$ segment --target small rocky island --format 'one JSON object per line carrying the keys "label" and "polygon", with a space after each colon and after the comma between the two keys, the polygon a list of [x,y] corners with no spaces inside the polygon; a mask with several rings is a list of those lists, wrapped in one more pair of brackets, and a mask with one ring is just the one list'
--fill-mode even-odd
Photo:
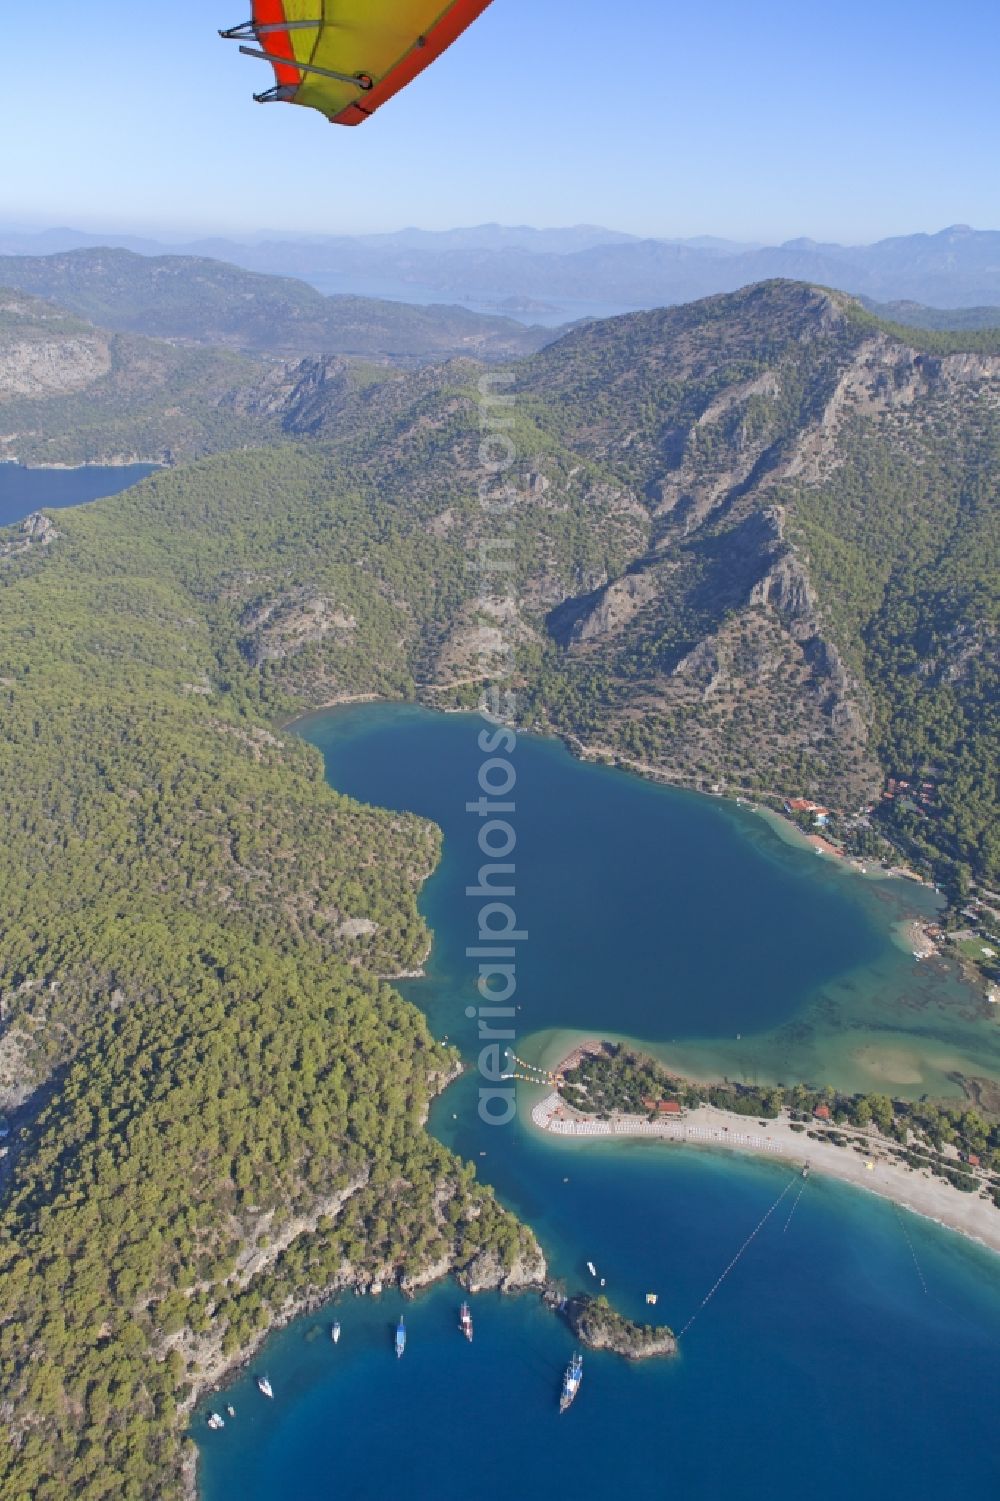
{"label": "small rocky island", "polygon": [[595,1350],[609,1350],[625,1358],[634,1360],[673,1355],[677,1352],[677,1338],[669,1327],[642,1324],[629,1320],[612,1308],[605,1297],[582,1294],[557,1301],[549,1292],[545,1299],[552,1302],[583,1344]]}

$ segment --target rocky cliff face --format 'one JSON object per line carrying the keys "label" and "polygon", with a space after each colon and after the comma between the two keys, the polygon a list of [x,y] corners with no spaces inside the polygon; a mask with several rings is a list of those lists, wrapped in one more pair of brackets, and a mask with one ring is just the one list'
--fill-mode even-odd
{"label": "rocky cliff face", "polygon": [[327,636],[355,632],[358,623],[353,615],[327,597],[300,592],[277,597],[250,606],[240,620],[245,632],[239,641],[240,650],[254,666],[293,655],[322,640]]}
{"label": "rocky cliff face", "polygon": [[[597,676],[613,685],[601,727],[584,736],[683,778],[787,789],[791,786],[854,803],[874,790],[880,774],[868,736],[869,701],[865,684],[845,660],[804,554],[795,539],[793,485],[816,484],[837,462],[845,422],[912,406],[931,382],[946,378],[918,355],[886,337],[863,338],[845,320],[843,299],[811,289],[783,287],[726,299],[699,325],[690,309],[645,316],[650,348],[606,382],[631,410],[585,422],[580,435],[589,450],[628,476],[651,517],[651,539],[620,573],[589,594],[559,603],[547,620],[567,672],[585,682]],[[576,408],[582,394],[556,382],[558,398]],[[561,347],[565,364],[569,340],[533,362],[554,364]],[[592,346],[580,371],[602,358]],[[989,372],[969,368],[969,377],[981,382]],[[600,332],[589,331],[580,341],[594,345]]]}
{"label": "rocky cliff face", "polygon": [[[558,603],[547,618],[562,670],[587,696],[601,683],[602,713],[557,716],[585,741],[699,784],[801,791],[838,805],[852,805],[874,794],[882,775],[872,731],[876,716],[866,670],[865,612],[888,582],[893,553],[940,524],[927,497],[907,503],[902,467],[928,474],[941,461],[944,433],[955,433],[955,462],[987,484],[985,434],[1000,405],[1000,358],[970,353],[931,357],[858,319],[845,297],[791,284],[773,284],[706,304],[637,316],[582,331],[535,358],[523,381],[525,396],[547,403],[577,452],[612,468],[647,509],[651,528],[639,551],[596,589]],[[992,626],[980,618],[962,628],[969,643],[991,638]],[[887,525],[884,497],[895,489],[905,513]],[[978,645],[970,645],[971,672],[984,660]],[[871,573],[861,598],[853,573]],[[866,512],[874,534],[867,549],[862,531]],[[949,671],[959,671],[956,654],[945,650]],[[847,502],[858,519],[837,512]]]}
{"label": "rocky cliff face", "polygon": [[37,339],[10,340],[0,348],[0,396],[44,397],[83,389],[107,373],[110,366],[110,355],[107,345],[98,338],[75,337],[57,340]]}
{"label": "rocky cliff face", "polygon": [[62,395],[84,389],[109,371],[111,364],[110,340],[108,336],[45,302],[0,288],[0,402],[17,397],[35,398]]}
{"label": "rocky cliff face", "polygon": [[25,518],[13,531],[13,535],[7,540],[0,541],[0,562],[34,550],[48,547],[59,538],[59,533],[50,519],[40,512],[36,512]]}
{"label": "rocky cliff face", "polygon": [[505,1266],[493,1252],[482,1251],[457,1275],[461,1285],[471,1294],[489,1290],[514,1291],[530,1288],[541,1288],[545,1281],[547,1270],[545,1259],[540,1249],[535,1245],[531,1254],[519,1257],[511,1266]]}
{"label": "rocky cliff face", "polygon": [[[843,808],[871,799],[886,771],[884,655],[897,630],[884,614],[904,564],[925,569],[905,586],[925,593],[919,650],[923,686],[979,691],[998,632],[988,584],[993,427],[1000,413],[1000,358],[982,354],[927,355],[877,324],[843,295],[793,283],[770,283],[704,302],[581,327],[511,370],[502,387],[513,423],[515,459],[506,484],[517,573],[508,597],[476,598],[473,559],[501,524],[480,507],[483,367],[465,359],[412,372],[359,372],[346,360],[321,356],[205,370],[162,373],[163,348],[112,348],[112,371],[87,387],[86,417],[113,405],[117,434],[147,432],[173,456],[297,437],[330,460],[321,482],[338,506],[361,495],[343,554],[301,514],[301,578],[264,563],[237,604],[242,655],[313,704],[347,692],[422,689],[439,703],[471,686],[504,649],[517,654],[532,719],[587,745],[700,787],[801,794]],[[7,401],[23,426],[47,434],[75,397]],[[975,589],[954,578],[937,591],[943,549],[962,547],[985,559]],[[914,764],[927,756],[919,734],[891,759]],[[349,586],[328,577],[325,564],[350,565]]]}
{"label": "rocky cliff face", "polygon": [[[474,502],[482,481],[480,368],[465,360],[359,387],[335,361],[309,360],[268,378],[246,408],[330,448],[353,484],[362,476],[370,516],[419,567],[405,577],[387,556],[352,554],[385,642],[436,703],[471,686],[505,647],[519,655],[532,718],[591,747],[702,787],[805,795],[844,809],[873,797],[885,771],[870,656],[894,558],[942,520],[932,494],[917,493],[946,458],[952,433],[964,448],[944,480],[960,498],[963,470],[989,484],[983,425],[998,408],[1000,359],[974,353],[930,357],[864,318],[848,298],[810,287],[778,282],[698,305],[634,315],[578,329],[513,370],[505,385],[517,451],[507,484],[517,568],[507,597],[475,599],[469,566],[500,525]],[[349,686],[349,635],[279,599],[273,619],[247,631],[243,650],[257,663],[282,661],[288,681],[310,689],[291,659],[310,662],[318,701]],[[975,681],[996,628],[981,614],[954,622],[955,650],[940,642],[926,669],[937,680]]]}
{"label": "rocky cliff face", "polygon": [[47,303],[0,289],[0,458],[35,464],[115,463],[144,459],[166,463],[241,444],[256,434],[263,441],[280,433],[280,426],[249,412],[249,401],[234,400],[234,392],[257,392],[274,385],[277,372],[268,365],[222,351],[193,350],[140,337],[114,334],[84,322]]}

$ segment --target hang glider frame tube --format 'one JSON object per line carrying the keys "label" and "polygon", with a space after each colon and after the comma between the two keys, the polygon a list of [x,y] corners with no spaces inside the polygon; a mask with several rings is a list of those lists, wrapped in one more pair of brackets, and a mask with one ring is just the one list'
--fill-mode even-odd
{"label": "hang glider frame tube", "polygon": [[245,22],[235,27],[220,31],[219,35],[222,39],[242,41],[251,41],[257,38],[274,33],[302,30],[319,30],[324,23],[322,19],[310,19],[257,25],[252,21]]}
{"label": "hang glider frame tube", "polygon": [[267,61],[275,65],[295,68],[300,72],[324,77],[353,86],[364,92],[370,91],[375,83],[368,73],[350,75],[321,67],[296,61],[290,62],[287,58],[262,50],[241,45],[239,49],[240,53],[247,56]]}
{"label": "hang glider frame tube", "polygon": [[297,92],[297,85],[282,85],[278,84],[260,93],[253,94],[254,103],[265,104],[276,102],[292,102]]}
{"label": "hang glider frame tube", "polygon": [[[424,0],[405,0],[405,7],[414,6],[415,18],[424,20],[425,28],[402,55],[393,60],[376,26],[370,61],[376,71],[359,71],[349,74],[299,60],[299,53],[337,62],[321,45],[324,28],[333,23],[326,15],[327,6],[308,5],[308,9],[321,8],[323,18],[285,19],[287,0],[254,0],[251,19],[219,33],[226,40],[264,44],[260,47],[240,46],[242,54],[271,63],[277,76],[274,86],[252,96],[259,103],[282,102],[307,105],[323,114],[333,125],[358,126],[432,64],[490,4],[491,0]],[[310,76],[327,79],[357,91],[359,95],[348,103],[339,92],[308,83]],[[369,2],[374,8],[376,0],[353,0],[363,18]],[[306,33],[305,46],[295,44],[288,33]],[[404,0],[379,0],[390,12]],[[281,55],[270,48],[267,39],[273,35]],[[429,15],[436,15],[432,26],[425,25]],[[316,48],[308,34],[318,34]]]}

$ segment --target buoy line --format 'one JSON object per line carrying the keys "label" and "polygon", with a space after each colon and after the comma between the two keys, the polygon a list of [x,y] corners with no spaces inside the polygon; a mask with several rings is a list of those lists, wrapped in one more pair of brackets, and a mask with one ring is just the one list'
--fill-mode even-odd
{"label": "buoy line", "polygon": [[796,1179],[792,1178],[741,1246],[732,1260],[721,1274],[682,1329],[678,1338],[682,1338],[688,1331],[699,1314],[710,1301],[768,1220],[795,1183]]}
{"label": "buoy line", "polygon": [[786,1233],[788,1229],[795,1211],[797,1207],[805,1188],[804,1182],[793,1203],[787,1219],[783,1228],[783,1233]]}
{"label": "buoy line", "polygon": [[550,1071],[528,1062],[517,1056],[511,1049],[506,1049],[507,1058],[531,1072],[527,1075],[514,1072],[502,1075],[504,1079],[518,1079],[524,1082],[539,1084],[546,1083],[555,1085],[557,1081],[556,1076]]}
{"label": "buoy line", "polygon": [[893,1202],[893,1208],[910,1251],[916,1271],[925,1295],[930,1293],[910,1235],[902,1216],[897,1206]]}

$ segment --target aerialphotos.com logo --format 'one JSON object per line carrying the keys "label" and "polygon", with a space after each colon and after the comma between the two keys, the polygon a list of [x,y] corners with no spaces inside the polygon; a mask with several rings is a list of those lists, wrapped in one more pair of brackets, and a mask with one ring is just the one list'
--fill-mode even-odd
{"label": "aerialphotos.com logo", "polygon": [[506,685],[514,670],[516,644],[502,625],[516,614],[510,607],[515,597],[514,510],[520,493],[507,477],[518,456],[511,433],[513,396],[496,390],[513,379],[512,373],[498,370],[480,378],[479,507],[487,525],[480,537],[477,557],[470,565],[478,572],[478,665],[484,685],[478,711],[487,724],[479,731],[478,746],[483,758],[478,771],[479,797],[466,803],[466,812],[480,819],[476,845],[487,863],[480,866],[476,884],[465,887],[467,896],[480,902],[476,924],[476,942],[466,949],[466,957],[478,962],[478,1003],[465,1008],[467,1017],[478,1022],[480,1088],[478,1114],[489,1125],[508,1125],[516,1113],[516,1091],[505,1061],[515,1038],[518,946],[526,941],[529,933],[517,925],[516,898],[516,768],[511,758],[517,751],[516,696]]}

